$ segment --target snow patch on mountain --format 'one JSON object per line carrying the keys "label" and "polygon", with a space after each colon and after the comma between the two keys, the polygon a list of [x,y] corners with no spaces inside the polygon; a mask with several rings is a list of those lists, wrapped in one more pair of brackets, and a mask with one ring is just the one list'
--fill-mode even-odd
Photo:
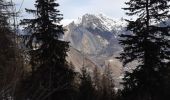
{"label": "snow patch on mountain", "polygon": [[80,69],[81,65],[82,67],[84,56],[87,61],[86,67],[92,67],[90,66],[96,67],[96,66],[102,69],[109,65],[113,70],[114,75],[117,82],[117,83],[121,81],[120,76],[122,76],[122,70],[123,72],[122,64],[120,61],[115,58],[122,50],[122,48],[119,43],[119,35],[123,33],[124,35],[127,32],[125,27],[126,23],[126,22],[120,19],[117,19],[111,18],[103,14],[95,14],[97,15],[91,14],[86,14],[81,17],[77,19],[72,20],[72,22],[65,26],[66,31],[64,36],[64,40],[70,42],[71,49],[68,55],[70,60],[73,64],[74,66],[78,66],[79,67],[75,69]]}
{"label": "snow patch on mountain", "polygon": [[68,25],[69,24],[75,20],[77,19],[63,19],[63,21],[62,19],[60,23],[64,26]]}
{"label": "snow patch on mountain", "polygon": [[66,26],[67,31],[68,30],[65,34],[64,38],[66,41],[70,41],[70,45],[80,51],[86,53],[84,54],[97,55],[113,55],[114,53],[115,52],[120,51],[120,46],[118,43],[118,35],[120,35],[125,30],[124,25],[127,24],[123,21],[118,19],[112,19],[109,17],[103,14],[99,14],[95,15],[91,14],[86,14],[82,16],[82,17],[72,21],[71,23]]}

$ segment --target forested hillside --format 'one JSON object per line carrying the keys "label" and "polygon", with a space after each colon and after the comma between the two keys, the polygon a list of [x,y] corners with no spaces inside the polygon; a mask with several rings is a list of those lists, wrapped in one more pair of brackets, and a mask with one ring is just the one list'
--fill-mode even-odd
{"label": "forested hillside", "polygon": [[[90,14],[84,14],[76,20],[75,19],[63,26],[62,20],[65,20],[62,10],[60,13],[60,1],[56,0],[34,0],[34,3],[28,4],[35,7],[22,9],[25,2],[25,0],[21,1],[19,7],[15,0],[0,0],[0,100],[169,100],[170,98],[170,25],[169,19],[170,15],[170,0],[128,0],[122,9],[123,9],[127,17],[126,18],[116,19],[109,17],[103,14],[95,14],[89,11]],[[77,2],[77,6],[80,6],[79,2]],[[70,10],[67,13],[74,12]],[[112,9],[116,8],[114,5]]]}

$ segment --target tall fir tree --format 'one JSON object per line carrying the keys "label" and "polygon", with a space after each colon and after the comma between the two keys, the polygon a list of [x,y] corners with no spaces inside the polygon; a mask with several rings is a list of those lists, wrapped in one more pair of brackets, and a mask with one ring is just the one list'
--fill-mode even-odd
{"label": "tall fir tree", "polygon": [[102,81],[102,77],[101,73],[102,73],[100,69],[97,67],[95,67],[93,71],[93,80],[95,91],[95,100],[101,100],[102,94],[102,86],[103,82]]}
{"label": "tall fir tree", "polygon": [[36,10],[28,9],[26,9],[26,12],[34,14],[35,18],[33,19],[25,19],[21,21],[21,25],[23,25],[25,29],[30,35],[30,37],[28,41],[27,46],[29,50],[30,58],[30,64],[32,68],[31,76],[30,74],[23,82],[23,89],[27,89],[27,91],[22,95],[23,97],[19,97],[18,99],[42,100],[52,100],[56,99],[61,100],[66,100],[70,99],[71,90],[72,86],[72,82],[74,78],[74,74],[73,70],[69,66],[66,60],[67,53],[69,46],[68,42],[63,41],[59,38],[64,34],[64,30],[60,22],[62,19],[62,14],[60,14],[60,12],[56,7],[60,6],[59,5],[56,1],[57,0],[36,0],[35,6]]}
{"label": "tall fir tree", "polygon": [[78,100],[95,100],[95,89],[93,85],[92,79],[90,75],[90,74],[85,67],[82,67],[81,71],[82,73],[81,78],[80,76],[81,82],[79,89]]}
{"label": "tall fir tree", "polygon": [[123,97],[124,95],[125,100],[162,100],[162,99],[166,100],[165,95],[165,90],[164,86],[165,78],[166,74],[165,71],[168,67],[168,65],[167,65],[170,61],[170,54],[169,50],[170,46],[168,37],[170,36],[169,31],[169,27],[166,22],[167,19],[168,21],[169,15],[169,9],[170,5],[169,0],[128,0],[130,1],[125,3],[128,7],[123,9],[128,11],[126,14],[130,16],[136,16],[135,20],[127,20],[128,24],[127,29],[128,30],[132,32],[129,34],[122,34],[121,37],[120,43],[123,47],[124,50],[119,58],[120,59],[122,60],[125,67],[130,63],[134,62],[138,62],[138,64],[135,69],[134,68],[132,72],[127,71],[125,74],[124,81],[124,89],[122,93]]}
{"label": "tall fir tree", "polygon": [[19,64],[18,50],[17,45],[15,39],[16,39],[15,37],[16,35],[12,29],[11,24],[9,20],[11,19],[11,13],[13,13],[10,8],[12,3],[5,0],[0,0],[0,49],[1,47],[0,52],[0,99],[3,100],[7,100],[10,98],[12,99],[14,95],[15,90],[17,82],[19,78],[19,75],[21,67]]}
{"label": "tall fir tree", "polygon": [[115,95],[116,97],[115,93],[116,95],[115,90],[115,86],[113,76],[113,72],[110,70],[112,70],[110,64],[107,64],[109,65],[105,67],[102,77],[102,83],[103,81],[102,85],[102,89],[101,100],[115,100]]}

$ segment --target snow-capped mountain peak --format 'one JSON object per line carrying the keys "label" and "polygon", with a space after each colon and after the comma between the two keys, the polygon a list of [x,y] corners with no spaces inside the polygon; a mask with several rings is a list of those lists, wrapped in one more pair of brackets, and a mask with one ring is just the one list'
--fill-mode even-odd
{"label": "snow-capped mountain peak", "polygon": [[[65,27],[65,28],[69,31],[65,32],[64,40],[69,41],[72,48],[69,53],[70,60],[74,65],[75,66],[82,66],[82,60],[79,60],[85,55],[86,58],[88,58],[87,66],[96,66],[101,67],[101,68],[106,66],[109,64],[111,64],[114,69],[117,76],[120,76],[121,70],[121,63],[114,58],[115,55],[118,55],[118,51],[119,53],[122,49],[118,42],[118,38],[117,37],[125,30],[124,25],[123,27],[121,23],[125,23],[124,22],[118,19],[113,19],[103,14],[96,14],[98,15],[90,14],[86,14],[76,20],[73,21]],[[83,56],[81,57],[76,57],[78,56]],[[117,72],[119,72],[117,75],[116,71]]]}
{"label": "snow-capped mountain peak", "polygon": [[72,22],[73,23],[78,26],[79,25],[83,25],[83,26],[88,28],[89,27],[93,28],[94,29],[96,28],[101,29],[107,31],[111,31],[115,28],[125,27],[124,26],[126,25],[125,21],[124,21],[121,19],[112,18],[105,15],[101,13],[97,14],[87,14],[83,15],[80,19],[80,17]]}
{"label": "snow-capped mountain peak", "polygon": [[[100,13],[101,14],[86,14],[76,20],[75,20],[68,25],[67,26],[68,31],[64,34],[67,34],[64,36],[66,41],[70,41],[71,46],[77,49],[77,50],[85,52],[85,53],[95,55],[107,53],[108,54],[112,52],[112,53],[117,51],[119,47],[117,38],[120,33],[124,30],[124,26],[121,25],[120,22],[124,23],[122,22],[124,21],[113,19],[105,15]],[[114,46],[116,47],[113,47]]]}

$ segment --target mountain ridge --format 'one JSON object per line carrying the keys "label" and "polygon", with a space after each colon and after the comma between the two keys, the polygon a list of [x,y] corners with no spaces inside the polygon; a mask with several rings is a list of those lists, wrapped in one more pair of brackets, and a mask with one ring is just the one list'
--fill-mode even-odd
{"label": "mountain ridge", "polygon": [[[109,65],[111,68],[113,72],[115,77],[114,77],[117,82],[117,83],[121,81],[120,77],[121,77],[123,72],[122,63],[117,59],[114,57],[118,56],[120,51],[122,51],[122,47],[119,44],[119,35],[125,32],[126,29],[124,25],[125,24],[123,21],[121,22],[113,20],[108,17],[101,14],[100,15],[86,14],[79,18],[78,19],[73,21],[65,27],[67,30],[67,32],[65,32],[64,39],[65,41],[69,41],[70,43],[71,49],[69,53],[68,52],[69,57],[68,57],[70,62],[72,62],[74,66],[84,66],[89,68],[92,70],[96,67],[103,69],[107,66]],[[84,56],[87,61],[84,62],[89,64],[83,65],[83,58]],[[73,51],[73,49],[77,51],[78,52]],[[79,70],[82,67],[78,67]],[[89,67],[91,66],[92,68]]]}

